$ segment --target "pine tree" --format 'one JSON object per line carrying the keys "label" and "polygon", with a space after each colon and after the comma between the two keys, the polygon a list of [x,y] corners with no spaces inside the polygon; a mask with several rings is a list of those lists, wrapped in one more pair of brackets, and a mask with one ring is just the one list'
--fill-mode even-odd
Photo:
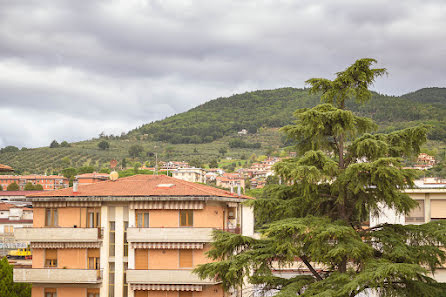
{"label": "pine tree", "polygon": [[4,256],[0,261],[0,297],[31,297],[31,285],[23,283],[13,283],[13,267],[9,264],[7,259]]}
{"label": "pine tree", "polygon": [[[384,204],[406,215],[417,203],[402,191],[413,186],[414,172],[402,168],[403,158],[418,154],[421,146],[426,140],[427,127],[413,127],[387,134],[375,133],[377,126],[371,119],[358,116],[346,109],[346,101],[352,99],[365,103],[372,97],[369,88],[376,78],[386,73],[386,69],[372,69],[375,59],[360,59],[345,70],[338,73],[333,81],[326,79],[309,79],[311,93],[322,93],[321,99],[324,103],[313,108],[296,110],[296,123],[282,128],[286,135],[297,143],[298,156],[278,163],[273,167],[282,180],[282,185],[270,185],[265,188],[264,197],[249,202],[255,209],[257,224],[263,236],[259,239],[218,231],[214,231],[214,241],[208,256],[217,262],[201,265],[194,271],[201,277],[217,278],[222,281],[224,289],[239,288],[245,279],[252,284],[261,286],[266,290],[279,290],[278,296],[356,296],[362,292],[372,291],[381,296],[439,296],[441,286],[428,276],[446,259],[445,252],[438,246],[446,244],[446,223],[437,221],[421,225],[380,225],[369,229],[365,224],[371,214],[377,215]],[[296,276],[290,279],[280,277],[272,273],[273,267],[291,265],[297,261],[303,264],[309,273]]]}

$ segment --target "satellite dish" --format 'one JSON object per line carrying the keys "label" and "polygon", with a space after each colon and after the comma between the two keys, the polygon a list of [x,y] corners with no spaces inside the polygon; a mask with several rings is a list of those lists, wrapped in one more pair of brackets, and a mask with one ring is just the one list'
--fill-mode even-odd
{"label": "satellite dish", "polygon": [[112,171],[109,176],[110,180],[115,181],[119,178],[119,176],[118,172],[114,171]]}
{"label": "satellite dish", "polygon": [[113,159],[110,161],[110,167],[114,169],[117,165],[118,164],[117,160]]}

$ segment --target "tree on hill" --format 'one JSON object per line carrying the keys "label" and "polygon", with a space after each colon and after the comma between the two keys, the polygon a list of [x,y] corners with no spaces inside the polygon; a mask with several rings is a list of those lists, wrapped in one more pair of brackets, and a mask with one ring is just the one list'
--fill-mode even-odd
{"label": "tree on hill", "polygon": [[[402,158],[419,154],[420,147],[426,140],[427,128],[423,126],[405,129],[387,134],[373,133],[378,126],[370,119],[358,116],[345,109],[346,100],[353,98],[361,102],[367,101],[370,97],[369,85],[379,76],[385,73],[385,69],[371,69],[374,59],[362,59],[338,74],[333,81],[322,79],[310,79],[311,91],[320,91],[325,103],[310,109],[303,109],[295,111],[296,123],[282,128],[287,136],[296,140],[299,156],[275,164],[275,170],[283,181],[282,185],[271,185],[265,188],[267,197],[249,201],[255,209],[257,221],[261,224],[263,236],[259,239],[220,231],[214,231],[214,241],[208,255],[217,262],[200,265],[195,271],[201,277],[218,278],[226,289],[240,287],[244,279],[267,290],[279,290],[278,296],[319,296],[348,297],[374,290],[380,296],[438,296],[441,291],[440,286],[430,276],[446,259],[446,253],[441,247],[446,244],[446,222],[435,221],[420,225],[398,225],[384,224],[369,229],[364,226],[370,214],[377,215],[384,204],[405,215],[418,204],[401,190],[413,186],[414,172],[402,168]],[[274,262],[283,267],[295,263],[298,258],[310,273],[285,278],[273,274]]]}
{"label": "tree on hill", "polygon": [[110,145],[108,141],[104,140],[103,140],[99,142],[98,145],[99,149],[104,150],[106,150],[110,148]]}
{"label": "tree on hill", "polygon": [[214,159],[215,160],[211,160],[209,164],[209,167],[212,168],[218,168],[218,161]]}
{"label": "tree on hill", "polygon": [[0,187],[0,191],[3,191],[3,188],[1,184]]}
{"label": "tree on hill", "polygon": [[9,263],[6,257],[3,257],[0,261],[0,297],[31,297],[31,285],[24,283],[15,283],[13,280],[13,267]]}
{"label": "tree on hill", "polygon": [[14,183],[9,184],[7,187],[7,191],[18,191],[19,189],[19,188],[18,184],[14,182]]}
{"label": "tree on hill", "polygon": [[0,148],[0,153],[16,152],[20,150],[17,147],[13,146],[7,146],[5,147],[1,149]]}
{"label": "tree on hill", "polygon": [[219,155],[220,153],[223,157],[228,151],[226,147],[221,147],[219,150]]}
{"label": "tree on hill", "polygon": [[203,162],[196,158],[192,160],[191,160],[189,164],[190,164],[191,167],[199,168],[203,168],[204,166]]}
{"label": "tree on hill", "polygon": [[139,157],[140,155],[143,151],[144,150],[142,146],[137,144],[131,145],[128,151],[129,155],[134,158]]}
{"label": "tree on hill", "polygon": [[67,141],[63,141],[60,143],[60,147],[70,147],[71,146]]}
{"label": "tree on hill", "polygon": [[50,144],[50,146],[48,147],[53,148],[58,148],[60,146],[58,142],[55,140],[53,140]]}

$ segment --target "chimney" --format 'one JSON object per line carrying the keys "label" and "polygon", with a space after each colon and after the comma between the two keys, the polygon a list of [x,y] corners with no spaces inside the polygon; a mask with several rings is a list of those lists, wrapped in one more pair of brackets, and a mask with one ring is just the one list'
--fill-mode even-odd
{"label": "chimney", "polygon": [[237,195],[240,196],[241,196],[241,187],[240,182],[237,186]]}
{"label": "chimney", "polygon": [[77,193],[78,191],[78,181],[74,181],[73,184],[73,193]]}

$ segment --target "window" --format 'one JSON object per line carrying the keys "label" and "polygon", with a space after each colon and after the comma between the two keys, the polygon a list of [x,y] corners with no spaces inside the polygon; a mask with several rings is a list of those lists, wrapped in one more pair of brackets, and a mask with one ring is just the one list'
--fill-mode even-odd
{"label": "window", "polygon": [[145,228],[149,227],[149,212],[147,211],[142,211],[138,210],[137,212],[136,210],[136,227],[145,227]]}
{"label": "window", "polygon": [[44,291],[44,297],[57,297],[57,293],[55,288],[45,288]]}
{"label": "window", "polygon": [[138,270],[147,270],[148,268],[148,249],[135,249],[135,269]]}
{"label": "window", "polygon": [[100,217],[100,209],[98,208],[87,208],[87,227],[92,228],[97,228],[101,226]]}
{"label": "window", "polygon": [[87,297],[99,297],[99,289],[87,289]]}
{"label": "window", "polygon": [[193,225],[193,211],[191,210],[180,210],[180,227],[192,227]]}
{"label": "window", "polygon": [[48,268],[53,268],[57,267],[57,249],[46,249],[45,252],[45,267]]}
{"label": "window", "polygon": [[182,268],[192,268],[192,250],[179,250],[179,267]]}
{"label": "window", "polygon": [[99,270],[100,268],[100,253],[99,249],[88,249],[88,269]]}
{"label": "window", "polygon": [[405,219],[407,223],[423,223],[425,222],[425,218],[424,214],[425,214],[424,204],[424,200],[418,200],[418,206],[410,211],[410,212],[406,217]]}
{"label": "window", "polygon": [[5,225],[4,229],[4,233],[13,233],[14,229],[15,228],[11,225]]}
{"label": "window", "polygon": [[124,244],[123,242],[124,246],[124,257],[127,257],[128,255],[128,248],[127,233],[128,225],[129,225],[128,221],[124,221]]}
{"label": "window", "polygon": [[128,297],[128,285],[126,277],[126,272],[128,269],[128,263],[124,263],[123,280],[123,297]]}
{"label": "window", "polygon": [[115,256],[115,223],[116,222],[112,221],[110,222],[109,223],[109,238],[110,236],[109,242],[110,240],[109,249],[109,256]]}
{"label": "window", "polygon": [[58,225],[58,210],[55,208],[46,208],[45,211],[45,226],[48,227],[54,227]]}
{"label": "window", "polygon": [[109,297],[113,297],[115,296],[114,292],[115,276],[115,264],[113,263],[109,263]]}

